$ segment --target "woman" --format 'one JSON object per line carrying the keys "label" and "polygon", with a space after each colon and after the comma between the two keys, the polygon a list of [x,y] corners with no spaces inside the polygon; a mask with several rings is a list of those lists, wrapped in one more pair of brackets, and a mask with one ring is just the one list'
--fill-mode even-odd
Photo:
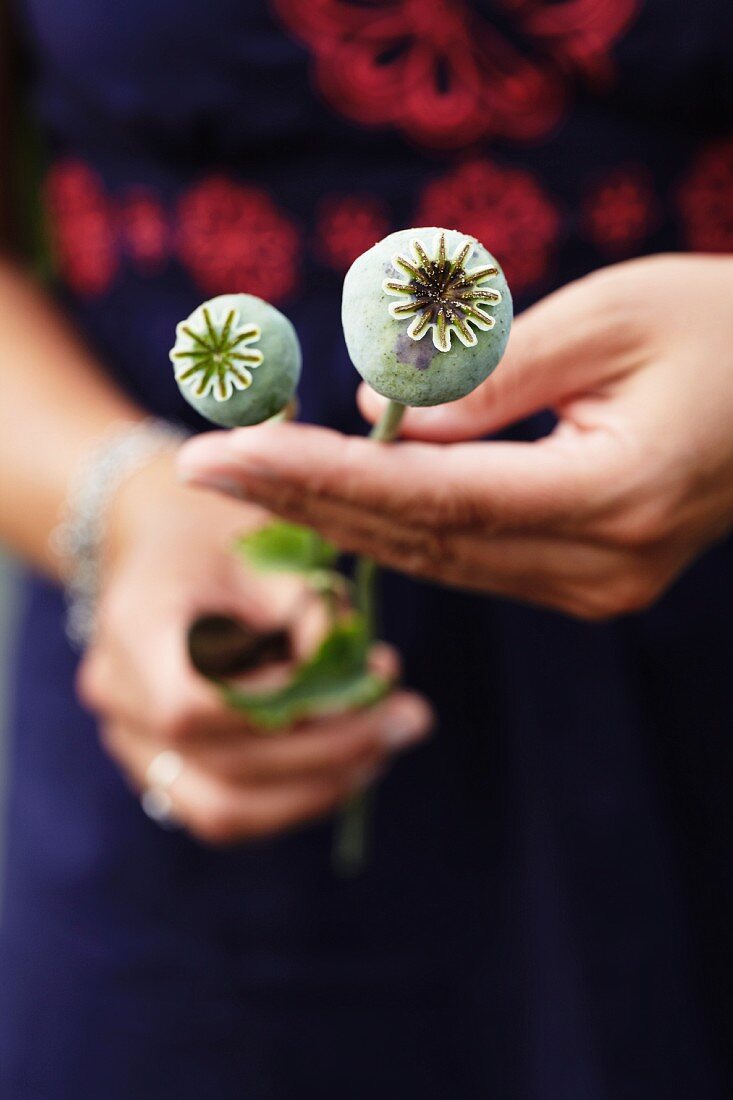
{"label": "woman", "polygon": [[[732,1075],[726,1029],[733,988],[726,957],[732,904],[725,852],[729,842],[731,545],[719,541],[731,526],[731,258],[671,256],[618,265],[549,297],[521,317],[498,375],[463,404],[407,418],[404,432],[425,441],[382,448],[308,426],[265,427],[189,443],[179,467],[187,481],[246,497],[247,504],[176,484],[171,449],[160,434],[145,464],[113,487],[102,540],[96,629],[77,683],[97,725],[77,700],[48,535],[79,468],[89,480],[110,423],[186,416],[165,364],[173,326],[205,294],[244,289],[282,303],[305,345],[304,418],[354,432],[353,379],[337,322],[341,273],[356,253],[397,224],[457,224],[498,253],[522,305],[609,261],[649,251],[731,252],[731,96],[721,4],[541,2],[425,4],[294,0],[99,6],[88,0],[24,0],[18,11],[34,63],[36,105],[53,153],[45,190],[63,276],[63,305],[86,341],[81,344],[10,269],[4,277],[3,480],[0,515],[7,540],[52,578],[30,580],[17,657],[1,988],[0,1079],[6,1097],[263,1097],[577,1098],[726,1096]],[[372,864],[358,880],[341,882],[328,871],[329,823],[279,833],[333,808],[399,748],[422,739],[430,719],[419,697],[396,693],[375,713],[339,717],[264,746],[224,712],[184,660],[186,628],[196,615],[217,610],[302,634],[292,591],[265,589],[237,569],[226,551],[232,533],[261,518],[260,506],[314,523],[350,547],[442,583],[431,589],[391,574],[385,586],[385,634],[404,651],[405,681],[431,698],[440,718],[439,734],[380,783]],[[164,832],[145,817],[120,772],[139,790],[163,747],[173,745],[183,765],[167,791],[185,832]],[[465,443],[552,406],[561,426],[542,444],[519,442],[548,431],[543,419],[500,443]],[[587,623],[656,602],[655,608],[616,623]],[[530,606],[479,598],[463,588],[518,597]],[[266,833],[274,839],[217,850],[216,844]]]}

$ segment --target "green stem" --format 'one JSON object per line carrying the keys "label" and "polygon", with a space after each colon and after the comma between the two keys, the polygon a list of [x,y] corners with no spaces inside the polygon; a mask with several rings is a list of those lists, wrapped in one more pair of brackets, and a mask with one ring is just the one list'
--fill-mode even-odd
{"label": "green stem", "polygon": [[367,633],[370,640],[376,637],[378,630],[376,607],[377,600],[376,595],[378,568],[374,559],[361,556],[356,559],[354,574],[355,600],[356,607],[362,614],[366,623]]}
{"label": "green stem", "polygon": [[[376,611],[376,587],[378,575],[377,563],[373,559],[361,556],[357,559],[355,571],[356,604],[366,619],[370,640],[375,639],[378,627]],[[396,439],[406,407],[390,399],[381,417],[370,433],[370,438],[378,442],[390,442]]]}
{"label": "green stem", "polygon": [[369,787],[354,793],[345,805],[337,822],[333,853],[333,868],[343,878],[351,878],[357,876],[364,868],[368,854],[373,792]]}
{"label": "green stem", "polygon": [[382,442],[391,442],[396,438],[406,409],[404,405],[390,399],[380,419],[371,430],[369,438]]}
{"label": "green stem", "polygon": [[[338,823],[334,844],[333,860],[336,870],[345,877],[354,876],[362,870],[366,861],[369,838],[371,791],[366,790],[355,793],[345,808]],[[365,619],[369,641],[375,640],[378,628],[377,599],[378,565],[372,558],[360,557],[356,560],[355,573],[356,606]],[[370,433],[370,438],[379,442],[391,442],[397,437],[402,419],[406,410],[404,405],[390,400],[381,417]]]}

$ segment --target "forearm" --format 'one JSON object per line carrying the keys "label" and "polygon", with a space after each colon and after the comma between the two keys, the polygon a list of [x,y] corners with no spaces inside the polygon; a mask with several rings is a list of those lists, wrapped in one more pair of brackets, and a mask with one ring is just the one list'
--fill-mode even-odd
{"label": "forearm", "polygon": [[0,315],[2,322],[0,356],[0,537],[12,550],[55,578],[59,565],[49,547],[49,536],[57,521],[71,481],[91,443],[116,421],[140,419],[144,414],[105,375],[83,343],[41,289],[10,263],[0,263]]}

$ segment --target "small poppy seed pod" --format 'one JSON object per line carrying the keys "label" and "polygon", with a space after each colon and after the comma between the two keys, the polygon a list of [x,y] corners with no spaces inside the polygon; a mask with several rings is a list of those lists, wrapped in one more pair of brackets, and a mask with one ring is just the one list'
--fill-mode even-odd
{"label": "small poppy seed pod", "polygon": [[294,397],[301,371],[301,351],[297,335],[291,322],[268,302],[247,294],[226,294],[205,302],[176,327],[176,341],[170,355],[179,389],[184,397],[202,416],[216,424],[227,427],[247,426],[260,423],[281,412]]}
{"label": "small poppy seed pod", "polygon": [[402,230],[391,234],[356,259],[344,281],[342,316],[345,339],[352,362],[365,381],[378,393],[402,405],[431,406],[457,400],[474,390],[495,369],[505,350],[513,314],[511,294],[498,261],[473,237],[458,231],[433,227]]}

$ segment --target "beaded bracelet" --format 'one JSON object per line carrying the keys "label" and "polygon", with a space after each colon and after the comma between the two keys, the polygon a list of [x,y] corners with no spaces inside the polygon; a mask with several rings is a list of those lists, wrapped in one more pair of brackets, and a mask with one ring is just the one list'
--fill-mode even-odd
{"label": "beaded bracelet", "polygon": [[94,634],[96,610],[100,589],[100,557],[112,500],[123,482],[141,469],[159,453],[177,446],[187,438],[187,433],[162,420],[149,418],[135,423],[118,422],[112,425],[103,438],[95,443],[82,461],[70,487],[64,506],[62,519],[51,535],[51,549],[61,561],[66,603],[66,634],[74,647],[81,649],[88,645]]}

